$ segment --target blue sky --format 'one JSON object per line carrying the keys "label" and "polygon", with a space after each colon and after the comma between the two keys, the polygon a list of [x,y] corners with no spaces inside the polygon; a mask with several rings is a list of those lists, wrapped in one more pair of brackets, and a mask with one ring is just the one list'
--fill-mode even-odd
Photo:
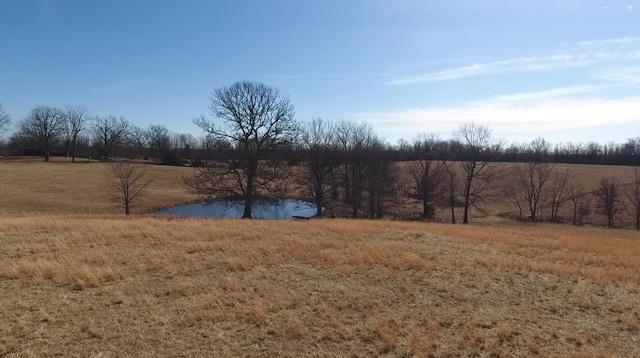
{"label": "blue sky", "polygon": [[214,89],[241,80],[255,80],[276,87],[290,97],[299,119],[305,121],[315,117],[367,121],[390,142],[424,133],[436,133],[447,139],[462,121],[488,124],[497,136],[509,142],[523,142],[542,136],[554,142],[617,141],[640,135],[640,0],[348,0],[259,0],[215,1],[121,0],[99,1],[67,0],[1,0],[0,13],[0,102],[14,120],[18,120],[36,105],[83,105],[96,115],[120,115],[138,125],[162,124],[173,131],[200,134],[190,118],[208,113],[208,97]]}

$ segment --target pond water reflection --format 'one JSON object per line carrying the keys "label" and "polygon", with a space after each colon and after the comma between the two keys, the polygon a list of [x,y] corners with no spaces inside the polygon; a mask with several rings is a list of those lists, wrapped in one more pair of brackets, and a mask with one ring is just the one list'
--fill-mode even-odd
{"label": "pond water reflection", "polygon": [[[259,219],[292,219],[295,217],[307,218],[316,215],[316,205],[303,200],[281,198],[283,199],[265,200],[255,200],[252,206],[252,217]],[[208,203],[203,203],[191,204],[173,207],[154,212],[152,214],[167,215],[173,215],[197,217],[236,218],[241,218],[244,211],[244,201],[215,201]]]}

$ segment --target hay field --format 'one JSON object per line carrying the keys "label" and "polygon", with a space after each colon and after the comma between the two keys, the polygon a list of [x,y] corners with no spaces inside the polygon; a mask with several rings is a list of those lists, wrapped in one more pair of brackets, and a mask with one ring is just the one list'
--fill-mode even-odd
{"label": "hay field", "polygon": [[[0,357],[75,356],[79,357],[234,356],[463,357],[640,357],[640,234],[634,231],[538,224],[456,225],[392,221],[339,220],[279,221],[204,219],[113,215],[121,211],[98,195],[106,166],[98,163],[0,163],[0,323]],[[194,200],[182,187],[182,177],[190,169],[153,166],[155,185],[138,211]]]}
{"label": "hay field", "polygon": [[[116,214],[124,212],[109,200],[109,168],[107,164],[91,161],[71,163],[69,159],[55,157],[53,162],[46,163],[40,158],[31,158],[24,160],[0,160],[0,216],[9,216],[39,214],[49,215],[54,214]],[[197,197],[188,193],[183,182],[183,176],[192,174],[193,168],[152,165],[145,165],[152,182],[138,205],[134,206],[132,213],[143,213],[156,209],[178,205],[194,201]]]}
{"label": "hay field", "polygon": [[471,226],[380,221],[320,220],[301,222],[177,219],[157,217],[73,216],[49,216],[37,218],[0,218],[0,322],[0,355],[8,357],[55,356],[291,356],[513,357],[517,356],[640,357],[640,241],[634,231],[547,226]]}

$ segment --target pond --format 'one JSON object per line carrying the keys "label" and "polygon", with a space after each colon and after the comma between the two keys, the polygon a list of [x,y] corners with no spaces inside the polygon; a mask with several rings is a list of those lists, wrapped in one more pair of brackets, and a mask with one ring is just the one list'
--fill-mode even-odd
{"label": "pond", "polygon": [[[308,218],[316,215],[316,205],[306,201],[295,199],[287,199],[283,198],[274,200],[255,200],[252,207],[252,217],[258,219],[281,219]],[[239,200],[237,201],[216,201],[209,203],[200,203],[178,206],[154,212],[152,214],[200,217],[231,218],[241,218],[244,212],[244,202]]]}

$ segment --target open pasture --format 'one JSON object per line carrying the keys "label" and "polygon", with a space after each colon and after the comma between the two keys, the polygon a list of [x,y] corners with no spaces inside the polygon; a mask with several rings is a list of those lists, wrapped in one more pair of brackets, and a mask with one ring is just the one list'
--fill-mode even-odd
{"label": "open pasture", "polygon": [[[413,222],[330,219],[303,221],[223,220],[115,215],[121,211],[100,195],[106,167],[97,163],[1,163],[0,238],[0,357],[67,356],[272,356],[531,357],[631,357],[640,356],[640,239],[636,231],[560,225],[504,222],[498,224],[458,225]],[[195,200],[182,186],[182,176],[190,170],[184,168],[149,166],[156,180],[136,212]]]}

